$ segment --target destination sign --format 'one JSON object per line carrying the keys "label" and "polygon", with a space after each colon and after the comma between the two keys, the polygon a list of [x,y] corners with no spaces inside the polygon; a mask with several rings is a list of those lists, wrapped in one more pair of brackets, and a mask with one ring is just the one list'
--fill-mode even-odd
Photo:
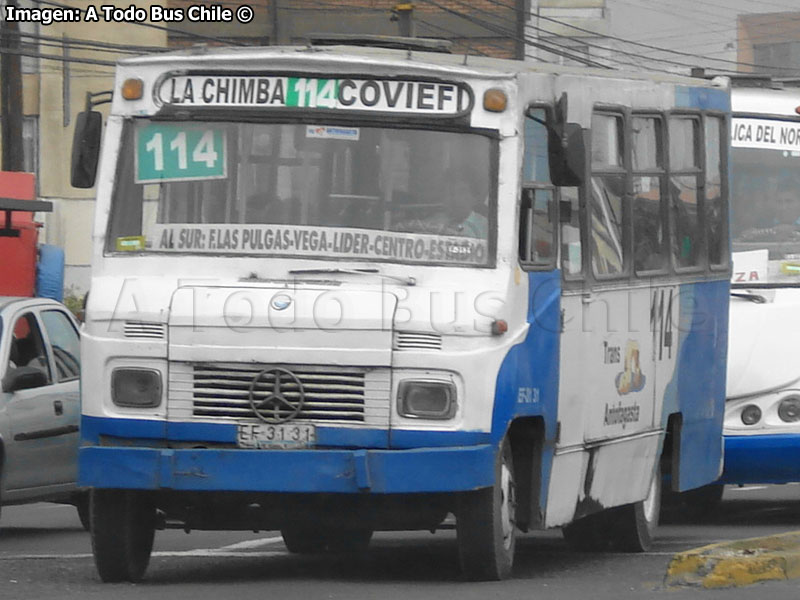
{"label": "destination sign", "polygon": [[732,136],[731,143],[733,147],[766,149],[790,151],[800,151],[800,122],[784,121],[771,119],[733,118],[732,123]]}
{"label": "destination sign", "polygon": [[146,250],[162,252],[182,252],[220,254],[243,254],[376,259],[415,263],[429,262],[467,264],[486,264],[488,257],[487,240],[446,235],[416,234],[349,228],[334,228],[284,225],[208,224],[156,224],[147,237]]}
{"label": "destination sign", "polygon": [[248,107],[301,109],[319,109],[400,113],[420,113],[432,115],[454,116],[469,111],[472,107],[472,94],[465,85],[455,83],[400,80],[334,78],[329,79],[298,77],[210,75],[177,75],[166,78],[160,85],[157,95],[161,103],[189,107]]}

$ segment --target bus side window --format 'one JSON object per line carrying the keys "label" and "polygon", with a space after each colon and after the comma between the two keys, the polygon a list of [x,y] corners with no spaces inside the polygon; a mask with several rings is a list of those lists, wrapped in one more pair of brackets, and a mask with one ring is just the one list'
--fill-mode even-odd
{"label": "bus side window", "polygon": [[590,184],[590,205],[589,212],[592,249],[591,260],[594,274],[598,276],[617,276],[625,273],[624,230],[624,201],[626,189],[626,178],[624,162],[623,123],[621,115],[596,113],[592,116],[592,176]]}
{"label": "bus side window", "polygon": [[706,168],[705,191],[705,210],[709,263],[713,266],[721,267],[727,264],[728,251],[727,234],[727,217],[724,199],[727,195],[723,187],[722,166],[723,151],[721,141],[728,138],[722,136],[723,120],[719,117],[707,116],[705,120],[705,164]]}
{"label": "bus side window", "polygon": [[662,199],[665,180],[663,165],[663,121],[659,118],[647,116],[635,116],[632,120],[632,147],[633,191],[632,214],[633,224],[634,268],[637,273],[660,270],[666,266],[665,221]]}
{"label": "bus side window", "polygon": [[520,210],[519,251],[519,259],[522,264],[529,267],[549,267],[554,264],[555,254],[555,218],[554,201],[556,191],[550,181],[548,155],[548,137],[546,127],[540,121],[547,121],[547,111],[541,107],[528,110],[524,131],[524,148]]}
{"label": "bus side window", "polygon": [[669,161],[670,171],[668,196],[672,223],[672,252],[676,267],[681,268],[695,267],[701,265],[701,233],[699,229],[700,208],[698,191],[700,174],[698,155],[699,122],[697,118],[686,116],[674,116],[669,119]]}

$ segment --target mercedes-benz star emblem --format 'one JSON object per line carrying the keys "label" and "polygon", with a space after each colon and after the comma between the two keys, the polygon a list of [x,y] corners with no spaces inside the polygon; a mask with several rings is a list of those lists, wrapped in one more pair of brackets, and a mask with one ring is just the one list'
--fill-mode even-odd
{"label": "mercedes-benz star emblem", "polygon": [[289,307],[292,303],[292,298],[286,294],[281,293],[273,297],[269,305],[274,309],[278,311],[282,311]]}
{"label": "mercedes-benz star emblem", "polygon": [[250,385],[249,392],[249,402],[256,415],[264,422],[274,424],[285,422],[290,420],[297,416],[303,408],[305,397],[305,393],[302,383],[296,375],[289,370],[279,367],[263,369],[255,376]]}

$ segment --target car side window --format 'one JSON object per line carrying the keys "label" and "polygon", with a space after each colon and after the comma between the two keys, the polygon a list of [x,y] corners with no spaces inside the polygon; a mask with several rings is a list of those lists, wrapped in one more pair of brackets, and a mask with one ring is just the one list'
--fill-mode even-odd
{"label": "car side window", "polygon": [[50,367],[41,333],[35,317],[33,313],[26,313],[15,320],[12,330],[11,348],[9,358],[9,369],[23,367],[33,367],[39,369],[46,375],[48,384],[52,383]]}
{"label": "car side window", "polygon": [[78,378],[80,374],[80,342],[79,335],[69,318],[60,310],[47,310],[40,313],[40,317],[43,323],[51,348],[58,381],[62,382]]}

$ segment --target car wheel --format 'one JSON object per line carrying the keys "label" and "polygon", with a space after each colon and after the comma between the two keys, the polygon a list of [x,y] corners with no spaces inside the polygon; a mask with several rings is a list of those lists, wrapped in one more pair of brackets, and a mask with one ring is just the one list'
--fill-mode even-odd
{"label": "car wheel", "polygon": [[90,508],[90,526],[93,555],[102,582],[141,581],[148,565],[153,545],[155,527],[155,508],[146,496],[140,492],[125,490],[111,490],[97,489],[91,491]]}
{"label": "car wheel", "polygon": [[516,498],[512,457],[510,444],[506,438],[501,445],[495,461],[495,480],[492,487],[464,493],[460,495],[457,511],[457,541],[462,572],[467,579],[475,581],[502,580],[510,575],[514,556],[516,536],[516,523],[515,518]]}

